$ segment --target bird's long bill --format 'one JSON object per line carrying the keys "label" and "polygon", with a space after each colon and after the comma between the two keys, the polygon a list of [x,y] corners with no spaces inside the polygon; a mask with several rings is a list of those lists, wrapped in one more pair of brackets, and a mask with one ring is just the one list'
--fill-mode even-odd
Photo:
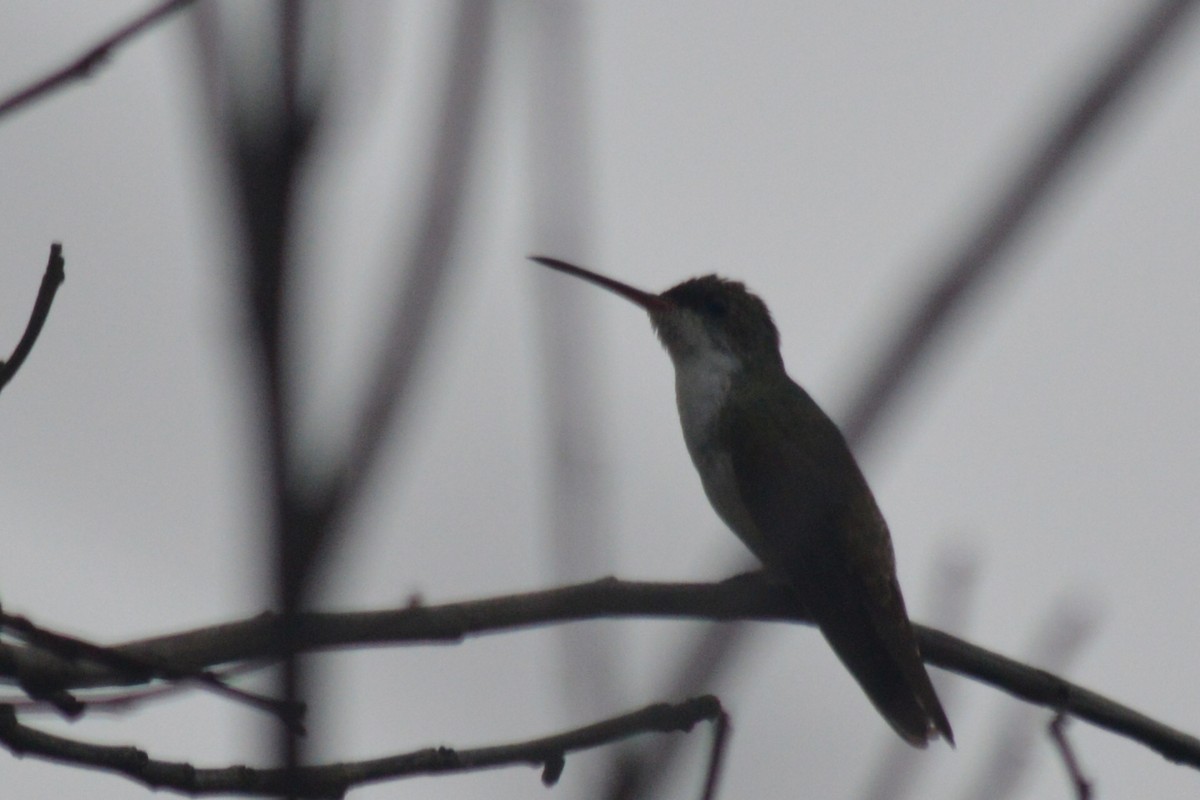
{"label": "bird's long bill", "polygon": [[531,260],[555,270],[576,276],[622,296],[650,312],[666,310],[671,307],[670,303],[659,295],[646,292],[618,281],[554,258],[542,256],[530,256]]}

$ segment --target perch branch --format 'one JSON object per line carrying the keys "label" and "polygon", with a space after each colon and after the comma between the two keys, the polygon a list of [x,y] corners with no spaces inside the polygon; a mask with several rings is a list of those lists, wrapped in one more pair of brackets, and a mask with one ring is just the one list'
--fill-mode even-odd
{"label": "perch branch", "polygon": [[[301,614],[298,645],[305,652],[394,644],[456,644],[470,637],[582,620],[643,617],[729,621],[739,620],[813,622],[786,587],[766,582],[758,572],[715,583],[678,584],[622,581],[612,578],[536,592],[439,605],[366,612]],[[1200,739],[1175,729],[1088,689],[938,630],[915,625],[923,656],[928,663],[993,686],[1025,701],[1073,716],[1147,746],[1171,761],[1200,769]],[[121,645],[115,649],[131,654],[157,654],[182,669],[198,669],[226,663],[275,657],[279,650],[280,630],[278,615],[264,614],[245,620]],[[0,647],[0,676],[17,667],[50,669],[58,686],[69,687],[109,685],[116,679],[128,682],[128,678],[30,653]],[[22,658],[40,658],[40,666],[22,662]]]}

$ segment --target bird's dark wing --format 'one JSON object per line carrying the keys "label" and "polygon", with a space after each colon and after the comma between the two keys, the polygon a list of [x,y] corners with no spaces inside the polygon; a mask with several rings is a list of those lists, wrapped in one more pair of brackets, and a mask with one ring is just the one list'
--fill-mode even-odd
{"label": "bird's dark wing", "polygon": [[[839,429],[803,390],[783,375],[787,387],[774,386],[771,391],[741,393],[741,407],[727,406],[722,427],[741,499],[760,533],[764,552],[757,553],[769,569],[791,582],[830,644],[888,722],[911,744],[923,747],[935,730],[952,743],[952,731],[924,668],[898,584],[889,532],[871,493]],[[780,397],[786,397],[789,408],[778,408]]]}

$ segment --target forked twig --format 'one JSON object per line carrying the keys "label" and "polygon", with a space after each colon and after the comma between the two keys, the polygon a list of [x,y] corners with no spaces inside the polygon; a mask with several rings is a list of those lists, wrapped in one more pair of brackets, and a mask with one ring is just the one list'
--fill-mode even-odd
{"label": "forked twig", "polygon": [[[303,733],[303,707],[244,690],[227,683],[223,677],[207,669],[177,667],[168,658],[152,653],[134,653],[100,645],[40,627],[24,617],[0,612],[0,630],[6,630],[18,636],[31,646],[53,654],[68,662],[90,661],[112,671],[130,683],[145,683],[156,679],[180,682],[193,682],[206,689],[278,717],[288,729]],[[18,676],[22,686],[33,698],[50,702],[69,717],[76,717],[86,709],[88,703],[77,699],[51,676],[27,674]]]}

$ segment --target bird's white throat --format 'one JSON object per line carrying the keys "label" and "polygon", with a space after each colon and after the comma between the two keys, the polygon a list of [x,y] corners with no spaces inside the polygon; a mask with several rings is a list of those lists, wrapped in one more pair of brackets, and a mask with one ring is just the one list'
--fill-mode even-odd
{"label": "bird's white throat", "polygon": [[734,355],[717,348],[703,348],[675,361],[676,395],[678,409],[687,446],[694,460],[705,447],[712,435],[717,418],[727,398],[734,374],[741,370],[741,363]]}

